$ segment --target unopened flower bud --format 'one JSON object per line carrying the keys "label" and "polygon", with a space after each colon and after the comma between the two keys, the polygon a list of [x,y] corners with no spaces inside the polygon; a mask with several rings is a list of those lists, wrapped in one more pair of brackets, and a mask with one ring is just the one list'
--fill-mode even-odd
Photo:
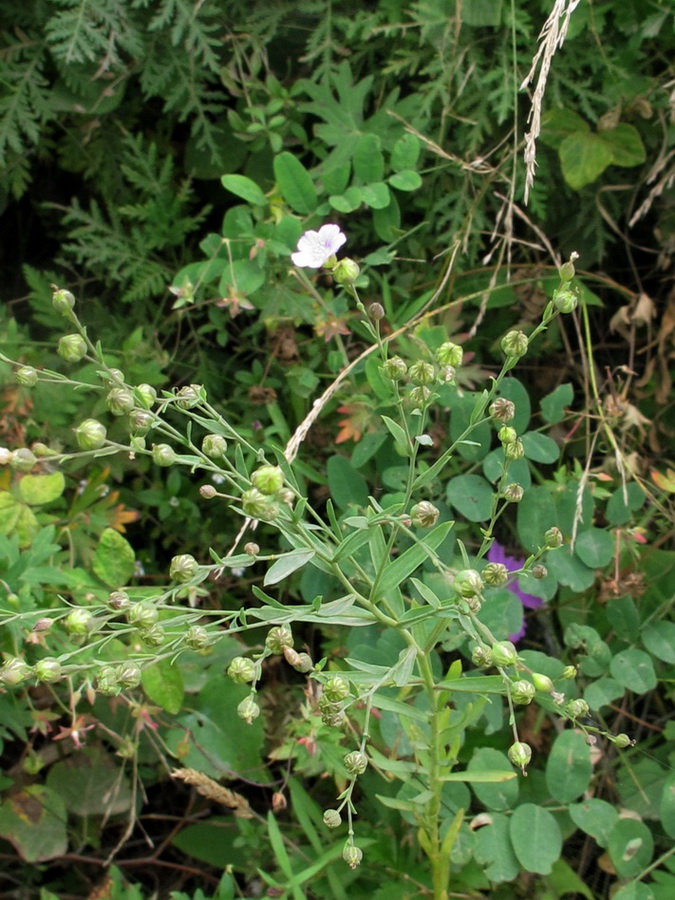
{"label": "unopened flower bud", "polygon": [[578,307],[578,295],[573,291],[568,288],[556,290],[553,295],[553,303],[556,309],[563,314],[567,314],[572,312]]}
{"label": "unopened flower bud", "polygon": [[62,336],[58,343],[57,352],[66,362],[75,363],[83,359],[87,351],[87,345],[83,337],[80,334],[75,333]]}
{"label": "unopened flower bud", "polygon": [[478,667],[485,668],[492,666],[493,663],[492,656],[490,649],[482,645],[478,645],[472,650],[472,654],[471,656],[473,664]]}
{"label": "unopened flower bud", "polygon": [[628,735],[624,733],[619,734],[610,738],[613,744],[620,749],[623,749],[630,746],[634,746],[635,741],[631,739]]}
{"label": "unopened flower bud", "polygon": [[139,636],[142,642],[143,642],[149,646],[158,647],[164,643],[165,637],[165,632],[163,627],[157,623],[155,623],[149,627],[140,630]]}
{"label": "unopened flower bud", "polygon": [[534,672],[531,676],[534,685],[537,690],[543,693],[550,693],[553,691],[554,687],[552,680],[547,676],[543,674]]}
{"label": "unopened flower bud", "polygon": [[113,610],[120,611],[128,609],[131,605],[131,601],[128,594],[123,591],[112,591],[108,597],[108,604]]}
{"label": "unopened flower bud", "polygon": [[517,440],[518,436],[516,430],[510,426],[504,425],[499,429],[498,434],[498,438],[502,444],[507,444],[512,443]]}
{"label": "unopened flower bud", "polygon": [[501,347],[506,356],[510,358],[520,358],[526,354],[528,347],[528,338],[521,330],[512,330],[505,335],[501,342]]}
{"label": "unopened flower bud", "polygon": [[565,708],[566,711],[569,716],[574,719],[587,716],[589,712],[589,704],[582,699],[576,699],[568,702]]}
{"label": "unopened flower bud", "polygon": [[335,264],[332,270],[333,277],[336,283],[350,286],[358,277],[360,273],[360,269],[357,263],[352,259],[345,257]]}
{"label": "unopened flower bud", "polygon": [[38,633],[48,632],[54,623],[54,619],[47,617],[43,617],[38,619],[33,626],[32,631]]}
{"label": "unopened flower bud", "polygon": [[541,564],[539,564],[534,566],[532,570],[532,574],[534,578],[540,580],[544,578],[548,575],[548,571],[547,567]]}
{"label": "unopened flower bud", "polygon": [[346,699],[350,694],[349,682],[341,676],[336,675],[331,677],[323,684],[323,695],[330,703],[339,703]]}
{"label": "unopened flower bud", "polygon": [[58,289],[53,292],[52,299],[53,308],[60,314],[69,318],[72,310],[75,304],[75,297],[70,291],[63,289]]}
{"label": "unopened flower bud", "polygon": [[156,401],[157,395],[156,389],[147,383],[142,383],[135,387],[134,391],[136,398],[142,407],[149,411]]}
{"label": "unopened flower bud", "polygon": [[91,611],[81,608],[71,609],[64,621],[64,626],[68,633],[74,635],[83,635],[87,634],[93,622],[93,617]]}
{"label": "unopened flower bud", "polygon": [[253,518],[264,518],[269,505],[269,498],[256,488],[252,488],[242,494],[241,502],[243,510],[246,516]]}
{"label": "unopened flower bud", "polygon": [[234,658],[229,664],[227,672],[228,676],[237,684],[241,684],[253,682],[256,678],[257,666],[251,659],[239,656]]}
{"label": "unopened flower bud", "polygon": [[383,306],[378,302],[374,302],[369,305],[367,311],[370,318],[374,321],[379,321],[383,319],[385,315],[385,311]]}
{"label": "unopened flower bud", "polygon": [[199,564],[193,556],[189,554],[182,554],[173,557],[170,564],[170,576],[171,580],[181,583],[185,583],[192,580],[198,574],[200,569]]}
{"label": "unopened flower bud", "polygon": [[203,484],[199,489],[200,496],[205,499],[212,499],[217,496],[218,492],[214,486],[210,484]]}
{"label": "unopened flower bud", "polygon": [[52,683],[58,681],[62,675],[62,667],[60,661],[54,658],[45,658],[38,661],[35,666],[35,675],[38,681],[48,683]]}
{"label": "unopened flower bud", "polygon": [[332,828],[336,828],[340,826],[342,822],[342,818],[339,812],[334,809],[326,809],[323,814],[323,822],[326,827]]}
{"label": "unopened flower bud", "polygon": [[246,554],[253,557],[257,556],[260,552],[260,548],[258,544],[254,542],[250,541],[245,544],[243,549]]}
{"label": "unopened flower bud", "polygon": [[118,368],[112,367],[105,372],[100,372],[98,373],[106,385],[111,388],[117,386],[124,386],[125,378],[124,372]]}
{"label": "unopened flower bud", "polygon": [[115,416],[121,416],[130,412],[134,409],[135,401],[133,394],[129,389],[122,387],[114,387],[108,394],[106,398],[106,405],[108,410]]}
{"label": "unopened flower bud", "polygon": [[524,772],[526,766],[530,763],[532,756],[532,749],[528,744],[521,742],[515,742],[509,749],[507,755],[512,764],[520,768]]}
{"label": "unopened flower bud", "polygon": [[382,367],[382,371],[385,376],[396,382],[400,381],[406,376],[408,368],[404,360],[399,356],[395,356],[386,360]]}
{"label": "unopened flower bud", "polygon": [[0,465],[6,465],[10,463],[12,458],[12,453],[9,449],[4,447],[0,447]]}
{"label": "unopened flower bud", "polygon": [[278,491],[283,487],[284,479],[282,470],[279,466],[269,465],[264,465],[252,473],[251,480],[253,487],[258,489],[263,495],[271,495]]}
{"label": "unopened flower bud", "polygon": [[86,419],[75,429],[74,429],[78,446],[85,451],[97,450],[103,446],[106,440],[107,432],[105,426],[95,419]]}
{"label": "unopened flower bud", "polygon": [[547,549],[553,549],[561,547],[564,541],[562,533],[558,527],[553,526],[546,531],[544,535],[545,545]]}
{"label": "unopened flower bud", "polygon": [[121,688],[117,679],[117,673],[114,667],[110,666],[105,666],[97,673],[96,680],[96,691],[107,696],[114,696],[119,695]]}
{"label": "unopened flower bud", "polygon": [[420,360],[411,365],[408,371],[409,377],[413,384],[420,386],[432,384],[435,379],[435,370],[433,364]]}
{"label": "unopened flower bud", "polygon": [[574,262],[579,258],[579,254],[575,251],[570,254],[570,259],[561,265],[558,271],[561,281],[565,282],[569,282],[575,277],[575,269]]}
{"label": "unopened flower bud", "polygon": [[117,681],[122,689],[132,689],[140,685],[142,674],[140,666],[131,661],[126,661],[117,668],[116,675]]}
{"label": "unopened flower bud", "polygon": [[37,458],[33,452],[27,448],[19,448],[12,452],[10,463],[11,468],[17,471],[25,473],[30,472],[37,462]]}
{"label": "unopened flower bud", "polygon": [[247,697],[237,706],[237,715],[249,725],[260,715],[260,707],[251,697]]}
{"label": "unopened flower bud", "polygon": [[517,662],[518,656],[516,648],[512,642],[506,641],[503,641],[492,644],[491,651],[494,664],[498,666],[512,666]]}
{"label": "unopened flower bud", "polygon": [[508,581],[509,573],[505,565],[500,563],[488,563],[482,571],[482,577],[484,582],[491,587],[501,587]]}
{"label": "unopened flower bud", "polygon": [[313,671],[314,665],[312,658],[308,653],[304,652],[297,653],[297,661],[292,665],[297,671],[304,674]]}
{"label": "unopened flower bud", "polygon": [[20,684],[31,674],[31,670],[24,660],[18,657],[12,657],[5,660],[4,664],[0,668],[0,684],[8,686],[15,686]]}
{"label": "unopened flower bud", "polygon": [[203,453],[211,458],[215,459],[225,457],[227,450],[227,442],[225,438],[220,435],[214,434],[207,434],[203,439],[201,447]]}
{"label": "unopened flower bud", "polygon": [[564,679],[569,680],[576,678],[577,674],[577,670],[575,666],[569,665],[564,667],[561,677]]}
{"label": "unopened flower bud", "polygon": [[442,366],[439,371],[438,376],[438,380],[443,383],[449,384],[454,382],[456,378],[456,368],[452,366]]}
{"label": "unopened flower bud", "polygon": [[442,343],[436,352],[436,358],[439,364],[445,366],[451,366],[456,368],[462,365],[464,349],[459,345],[450,341]]}
{"label": "unopened flower bud", "polygon": [[32,387],[38,382],[38,372],[33,366],[20,366],[15,372],[16,381],[21,385],[27,387]]}
{"label": "unopened flower bud", "polygon": [[211,640],[209,633],[203,626],[198,625],[194,625],[187,630],[184,636],[185,644],[191,649],[195,651],[200,651],[210,646]]}
{"label": "unopened flower bud", "polygon": [[511,684],[511,695],[514,703],[521,705],[528,705],[534,699],[536,692],[535,685],[528,681],[524,680],[520,680]]}
{"label": "unopened flower bud", "polygon": [[146,434],[153,427],[155,420],[151,414],[142,409],[134,408],[129,415],[129,425],[132,432],[142,436]]}
{"label": "unopened flower bud", "polygon": [[197,384],[191,384],[181,387],[176,395],[176,405],[181,409],[187,410],[195,407],[202,399],[203,387]]}
{"label": "unopened flower bud", "polygon": [[177,460],[177,456],[173,448],[167,444],[162,443],[153,445],[152,452],[152,459],[155,464],[164,467],[172,466]]}
{"label": "unopened flower bud", "polygon": [[490,404],[489,411],[491,417],[496,421],[502,423],[508,423],[515,417],[515,406],[513,402],[505,398],[498,398]]}
{"label": "unopened flower bud", "polygon": [[151,628],[158,621],[159,615],[158,610],[151,602],[141,601],[134,604],[128,608],[127,616],[129,624],[135,627],[143,630]]}
{"label": "unopened flower bud", "polygon": [[360,864],[363,858],[363,853],[361,849],[354,845],[348,843],[343,850],[343,859],[351,869],[357,868]]}
{"label": "unopened flower bud", "polygon": [[419,385],[414,387],[409,391],[408,396],[409,403],[415,408],[420,408],[425,406],[430,400],[432,393],[430,389],[424,385]]}
{"label": "unopened flower bud", "polygon": [[287,646],[284,647],[282,652],[285,659],[287,663],[293,667],[297,667],[300,662],[300,657],[298,652],[291,647]]}
{"label": "unopened flower bud", "polygon": [[366,770],[368,766],[368,758],[366,754],[361,751],[354,751],[347,754],[343,760],[345,767],[350,774],[357,775],[362,775]]}
{"label": "unopened flower bud", "polygon": [[522,500],[524,493],[523,487],[518,483],[511,483],[503,490],[503,496],[506,501],[513,503],[518,503]]}
{"label": "unopened flower bud", "polygon": [[283,654],[285,649],[293,646],[293,636],[290,628],[284,625],[273,627],[268,633],[265,640],[266,647],[274,654]]}
{"label": "unopened flower bud", "polygon": [[521,459],[524,455],[524,447],[522,442],[519,438],[509,443],[503,444],[503,450],[505,458],[511,460],[516,460]]}
{"label": "unopened flower bud", "polygon": [[428,528],[432,527],[438,519],[440,513],[437,507],[429,501],[421,501],[412,507],[411,512],[412,524],[417,527]]}
{"label": "unopened flower bud", "polygon": [[332,710],[322,711],[321,718],[323,724],[328,727],[338,728],[342,727],[346,719],[345,711],[341,708],[336,709],[338,710]]}
{"label": "unopened flower bud", "polygon": [[464,598],[471,598],[481,593],[484,587],[484,583],[479,573],[473,569],[465,569],[457,573],[453,585],[458,594]]}

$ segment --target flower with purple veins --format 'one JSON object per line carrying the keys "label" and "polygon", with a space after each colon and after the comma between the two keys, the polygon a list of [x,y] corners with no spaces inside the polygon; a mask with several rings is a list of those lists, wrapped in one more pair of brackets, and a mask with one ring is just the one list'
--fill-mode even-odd
{"label": "flower with purple veins", "polygon": [[[510,573],[521,569],[524,562],[524,559],[517,559],[508,555],[503,547],[495,540],[488,551],[487,556],[488,561],[490,562],[503,564]],[[542,606],[543,600],[539,597],[520,590],[517,580],[508,587],[519,599],[524,607],[528,609],[536,609]],[[525,635],[526,627],[524,619],[523,624],[518,632],[509,636],[509,639],[514,643],[518,641]]]}
{"label": "flower with purple veins", "polygon": [[296,266],[318,269],[327,264],[347,240],[337,224],[325,224],[318,231],[308,230],[298,240],[296,252],[291,254],[291,259]]}

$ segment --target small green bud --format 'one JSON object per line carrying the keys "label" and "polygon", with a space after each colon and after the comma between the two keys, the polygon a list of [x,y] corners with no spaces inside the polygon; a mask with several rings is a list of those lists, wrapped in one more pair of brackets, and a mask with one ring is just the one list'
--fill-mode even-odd
{"label": "small green bud", "polygon": [[577,670],[575,666],[569,665],[564,668],[561,676],[563,679],[570,680],[576,678],[577,674]]}
{"label": "small green bud", "polygon": [[57,352],[66,362],[73,363],[79,362],[85,357],[87,350],[87,345],[83,337],[80,334],[74,333],[61,337],[58,343]]}
{"label": "small green bud", "polygon": [[99,375],[107,386],[111,388],[117,386],[117,387],[124,386],[125,376],[123,371],[115,367],[111,367],[105,372],[100,372]]}
{"label": "small green bud", "polygon": [[177,455],[171,446],[167,444],[162,443],[153,445],[152,452],[152,458],[155,464],[159,466],[166,467],[173,465],[177,459]]}
{"label": "small green bud", "polygon": [[254,471],[251,477],[251,482],[254,488],[258,489],[263,495],[271,495],[278,491],[283,487],[284,479],[282,470],[279,466],[265,465]]}
{"label": "small green bud", "polygon": [[587,716],[589,712],[589,704],[585,701],[581,699],[576,699],[568,702],[565,708],[566,712],[571,718],[575,719]]}
{"label": "small green bud", "polygon": [[32,444],[32,449],[37,458],[46,458],[56,456],[58,455],[58,452],[50,448],[42,442],[36,442]]}
{"label": "small green bud", "polygon": [[246,516],[258,519],[266,519],[271,505],[268,497],[255,487],[242,493],[242,508]]}
{"label": "small green bud", "polygon": [[58,681],[62,675],[62,666],[58,659],[48,657],[38,661],[35,666],[35,675],[39,682],[43,682],[50,683]]}
{"label": "small green bud", "polygon": [[484,568],[482,572],[482,577],[485,583],[491,587],[500,587],[506,584],[508,580],[509,574],[508,570],[504,564],[498,563],[488,563]]}
{"label": "small green bud", "polygon": [[501,342],[501,347],[506,356],[510,358],[520,358],[526,354],[528,347],[528,338],[521,330],[512,330],[505,335]]}
{"label": "small green bud", "polygon": [[568,314],[574,311],[578,305],[578,297],[576,293],[568,289],[564,289],[560,290],[556,290],[553,295],[553,304],[558,311],[563,314]]}
{"label": "small green bud", "polygon": [[472,596],[463,598],[466,605],[471,612],[475,614],[479,613],[482,607],[482,603],[481,598],[477,595]]}
{"label": "small green bud", "polygon": [[517,460],[523,458],[524,454],[524,445],[520,439],[517,439],[509,443],[503,444],[503,450],[505,458],[511,460]]}
{"label": "small green bud", "polygon": [[491,650],[493,661],[495,665],[505,667],[515,665],[518,658],[517,650],[513,643],[508,641],[501,641],[492,645]]}
{"label": "small green bud", "polygon": [[217,496],[218,492],[214,486],[210,484],[203,484],[199,489],[200,496],[205,499],[209,500],[214,498]]}
{"label": "small green bud", "polygon": [[382,371],[385,376],[396,382],[403,380],[407,373],[408,369],[407,365],[403,359],[399,356],[395,356],[385,361],[382,367]]}
{"label": "small green bud", "polygon": [[534,566],[532,570],[532,574],[534,578],[540,580],[544,578],[548,575],[548,571],[547,567],[541,564],[539,564]]}
{"label": "small green bud", "polygon": [[498,398],[491,403],[489,409],[490,415],[496,422],[506,423],[510,422],[515,416],[515,406],[513,402],[505,398]]}
{"label": "small green bud", "polygon": [[115,696],[119,695],[121,688],[117,679],[117,673],[114,667],[110,666],[104,666],[98,673],[96,677],[96,690],[100,693],[109,696]]}
{"label": "small green bud", "polygon": [[260,707],[250,696],[241,701],[237,708],[237,715],[249,725],[260,715]]}
{"label": "small green bud", "polygon": [[152,428],[155,423],[154,417],[148,412],[142,409],[134,408],[129,415],[129,425],[132,432],[142,436],[146,434]]}
{"label": "small green bud", "polygon": [[53,308],[60,314],[66,317],[70,317],[70,314],[75,304],[75,297],[70,291],[63,289],[58,289],[53,292],[52,299]]}
{"label": "small green bud", "polygon": [[524,680],[520,680],[511,684],[511,695],[514,703],[521,705],[528,705],[534,699],[536,692],[535,685],[528,681]]}
{"label": "small green bud", "polygon": [[134,604],[128,608],[127,618],[130,625],[143,630],[148,629],[158,622],[159,614],[158,610],[151,602],[141,601]]}
{"label": "small green bud", "polygon": [[352,259],[345,257],[338,262],[332,269],[332,273],[336,283],[343,284],[348,286],[353,284],[360,274],[360,269],[357,263]]}
{"label": "small green bud", "polygon": [[452,366],[442,366],[439,371],[438,378],[441,383],[453,383],[456,378],[456,368]]}
{"label": "small green bud", "polygon": [[414,526],[424,528],[430,528],[435,524],[439,517],[440,513],[437,507],[429,501],[421,501],[413,506],[411,510],[411,519]]}
{"label": "small green bud", "polygon": [[327,710],[322,712],[321,719],[323,724],[328,727],[341,728],[347,718],[344,711],[341,707],[336,710]]}
{"label": "small green bud", "polygon": [[626,733],[621,733],[615,736],[609,738],[615,746],[620,749],[635,745],[635,741],[631,739]]}
{"label": "small green bud", "polygon": [[16,381],[21,385],[27,387],[32,387],[38,382],[38,372],[33,366],[21,366],[16,370],[15,375]]}
{"label": "small green bud", "polygon": [[340,826],[342,822],[342,818],[339,812],[334,809],[326,809],[323,814],[323,822],[326,827],[332,828],[336,828]]}
{"label": "small green bud", "polygon": [[133,394],[129,389],[122,387],[114,387],[108,394],[106,398],[106,405],[108,410],[115,416],[121,416],[133,411],[135,404],[135,400]]}
{"label": "small green bud", "polygon": [[307,673],[313,671],[314,665],[312,658],[308,653],[304,652],[297,653],[297,660],[293,665],[294,668],[301,673]]}
{"label": "small green bud", "polygon": [[64,626],[68,633],[74,635],[86,635],[93,623],[93,617],[91,611],[81,608],[71,609],[64,621]]}
{"label": "small green bud", "polygon": [[0,683],[10,687],[20,685],[31,673],[31,669],[24,660],[18,657],[11,657],[5,660],[0,670]]}
{"label": "small green bud", "polygon": [[181,583],[185,583],[191,581],[199,573],[200,567],[198,563],[192,555],[188,554],[182,554],[173,557],[170,564],[170,576],[171,580]]}
{"label": "small green bud", "polygon": [[366,754],[361,751],[354,751],[347,754],[343,760],[345,767],[350,774],[357,775],[362,775],[366,770],[368,766],[368,758]]}
{"label": "small green bud", "polygon": [[517,440],[518,436],[516,430],[510,426],[504,425],[499,429],[498,434],[498,438],[502,444],[507,444],[512,443]]}
{"label": "small green bud", "polygon": [[284,647],[282,652],[284,657],[288,664],[295,668],[300,665],[300,656],[298,652],[292,647]]}
{"label": "small green bud", "polygon": [[352,870],[357,868],[360,864],[363,858],[363,853],[361,849],[350,843],[348,843],[343,850],[343,859]]}
{"label": "small green bud", "polygon": [[484,587],[484,583],[479,573],[473,569],[467,569],[459,571],[455,577],[453,586],[459,595],[464,598],[471,598],[481,593]]}
{"label": "small green bud", "polygon": [[420,386],[432,384],[435,380],[435,370],[433,364],[420,360],[411,365],[408,372],[409,377],[413,384]]}
{"label": "small green bud", "polygon": [[481,668],[486,668],[492,666],[493,663],[492,656],[490,649],[481,645],[479,645],[473,648],[471,657],[474,665]]}
{"label": "small green bud", "polygon": [[252,682],[256,680],[257,666],[251,659],[239,656],[234,658],[229,664],[227,672],[228,676],[237,684],[243,684]]}
{"label": "small green bud", "polygon": [[74,430],[76,437],[77,443],[81,450],[90,451],[100,449],[106,441],[107,433],[105,426],[95,419],[86,419]]}
{"label": "small green bud", "polygon": [[191,384],[182,387],[176,394],[176,405],[180,408],[185,410],[193,408],[202,400],[203,387],[196,384]]}
{"label": "small green bud", "polygon": [[257,556],[260,552],[260,548],[258,544],[254,542],[250,541],[245,544],[243,548],[245,553],[249,556],[253,557]]}
{"label": "small green bud", "polygon": [[139,636],[142,641],[149,646],[158,647],[164,643],[165,637],[165,632],[163,627],[156,623],[149,627],[140,630]]}
{"label": "small green bud", "polygon": [[112,591],[108,597],[108,603],[111,608],[116,611],[122,611],[128,609],[131,605],[131,601],[128,594],[123,591]]}
{"label": "small green bud", "polygon": [[543,693],[552,693],[554,686],[552,680],[547,676],[543,674],[534,672],[531,676],[535,689]]}
{"label": "small green bud", "polygon": [[512,503],[518,503],[522,500],[524,493],[523,487],[519,484],[514,482],[507,485],[503,492],[504,499]]}
{"label": "small green bud", "polygon": [[131,661],[126,661],[119,666],[116,672],[116,679],[122,689],[131,689],[136,688],[140,684],[142,675],[141,668],[135,663]]}
{"label": "small green bud", "polygon": [[566,282],[570,282],[575,276],[575,269],[574,262],[579,258],[579,254],[574,250],[570,255],[569,260],[562,264],[558,270],[561,281]]}
{"label": "small green bud", "polygon": [[525,774],[525,767],[530,763],[532,756],[532,749],[528,744],[521,742],[515,742],[509,749],[507,755],[512,764],[520,768]]}
{"label": "small green bud", "polygon": [[436,352],[436,358],[439,364],[443,366],[451,366],[456,368],[462,365],[464,349],[459,345],[450,341],[442,343]]}
{"label": "small green bud", "polygon": [[198,625],[194,625],[188,629],[184,636],[185,644],[191,649],[195,651],[200,651],[210,646],[212,642],[208,630],[202,626]]}
{"label": "small green bud", "polygon": [[146,383],[140,383],[134,390],[136,398],[142,407],[148,410],[153,406],[157,398],[157,392],[155,388]]}
{"label": "small green bud", "polygon": [[385,311],[383,306],[378,302],[374,302],[369,305],[367,311],[370,318],[374,321],[381,321],[385,315]]}
{"label": "small green bud", "polygon": [[207,434],[203,439],[201,447],[203,453],[211,458],[222,458],[226,455],[227,449],[227,442],[225,438],[220,435],[212,434]]}
{"label": "small green bud", "polygon": [[19,448],[12,452],[10,462],[11,468],[20,472],[26,473],[31,471],[37,462],[37,458],[33,452],[27,448]]}
{"label": "small green bud", "polygon": [[337,675],[333,675],[323,684],[323,696],[331,703],[339,703],[350,696],[350,690],[349,683],[344,677]]}
{"label": "small green bud", "polygon": [[293,638],[291,630],[286,625],[274,627],[267,634],[265,642],[266,647],[274,654],[280,655],[283,654],[285,649],[293,647]]}
{"label": "small green bud", "polygon": [[408,396],[409,403],[415,408],[422,408],[428,403],[432,395],[432,393],[430,389],[424,385],[419,385],[414,387],[409,391]]}
{"label": "small green bud", "polygon": [[547,549],[555,549],[560,547],[563,545],[564,539],[562,533],[558,527],[553,526],[546,531],[544,535],[545,545]]}

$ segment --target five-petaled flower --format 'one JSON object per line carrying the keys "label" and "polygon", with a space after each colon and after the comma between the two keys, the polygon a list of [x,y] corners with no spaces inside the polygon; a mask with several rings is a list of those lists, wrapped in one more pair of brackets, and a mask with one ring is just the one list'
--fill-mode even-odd
{"label": "five-petaled flower", "polygon": [[298,240],[296,252],[291,254],[292,261],[297,266],[317,269],[325,265],[337,252],[347,239],[337,224],[325,224],[318,231],[308,230]]}

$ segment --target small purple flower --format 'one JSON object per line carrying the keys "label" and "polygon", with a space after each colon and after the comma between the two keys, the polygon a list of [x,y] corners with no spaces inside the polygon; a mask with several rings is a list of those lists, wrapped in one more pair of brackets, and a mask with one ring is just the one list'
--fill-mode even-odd
{"label": "small purple flower", "polygon": [[[504,565],[509,572],[517,571],[523,567],[524,559],[517,559],[508,555],[502,545],[494,541],[487,553],[487,558],[489,562],[500,563]],[[527,593],[521,590],[518,584],[517,579],[507,588],[511,591],[518,597],[524,607],[530,609],[536,609],[542,606],[543,602],[541,598]],[[514,643],[518,641],[524,636],[526,629],[525,620],[521,628],[517,633],[509,635],[509,639]]]}
{"label": "small purple flower", "polygon": [[318,231],[308,230],[298,240],[296,252],[291,254],[291,258],[294,264],[299,267],[305,267],[318,269],[325,265],[337,252],[347,239],[337,224],[325,224]]}

